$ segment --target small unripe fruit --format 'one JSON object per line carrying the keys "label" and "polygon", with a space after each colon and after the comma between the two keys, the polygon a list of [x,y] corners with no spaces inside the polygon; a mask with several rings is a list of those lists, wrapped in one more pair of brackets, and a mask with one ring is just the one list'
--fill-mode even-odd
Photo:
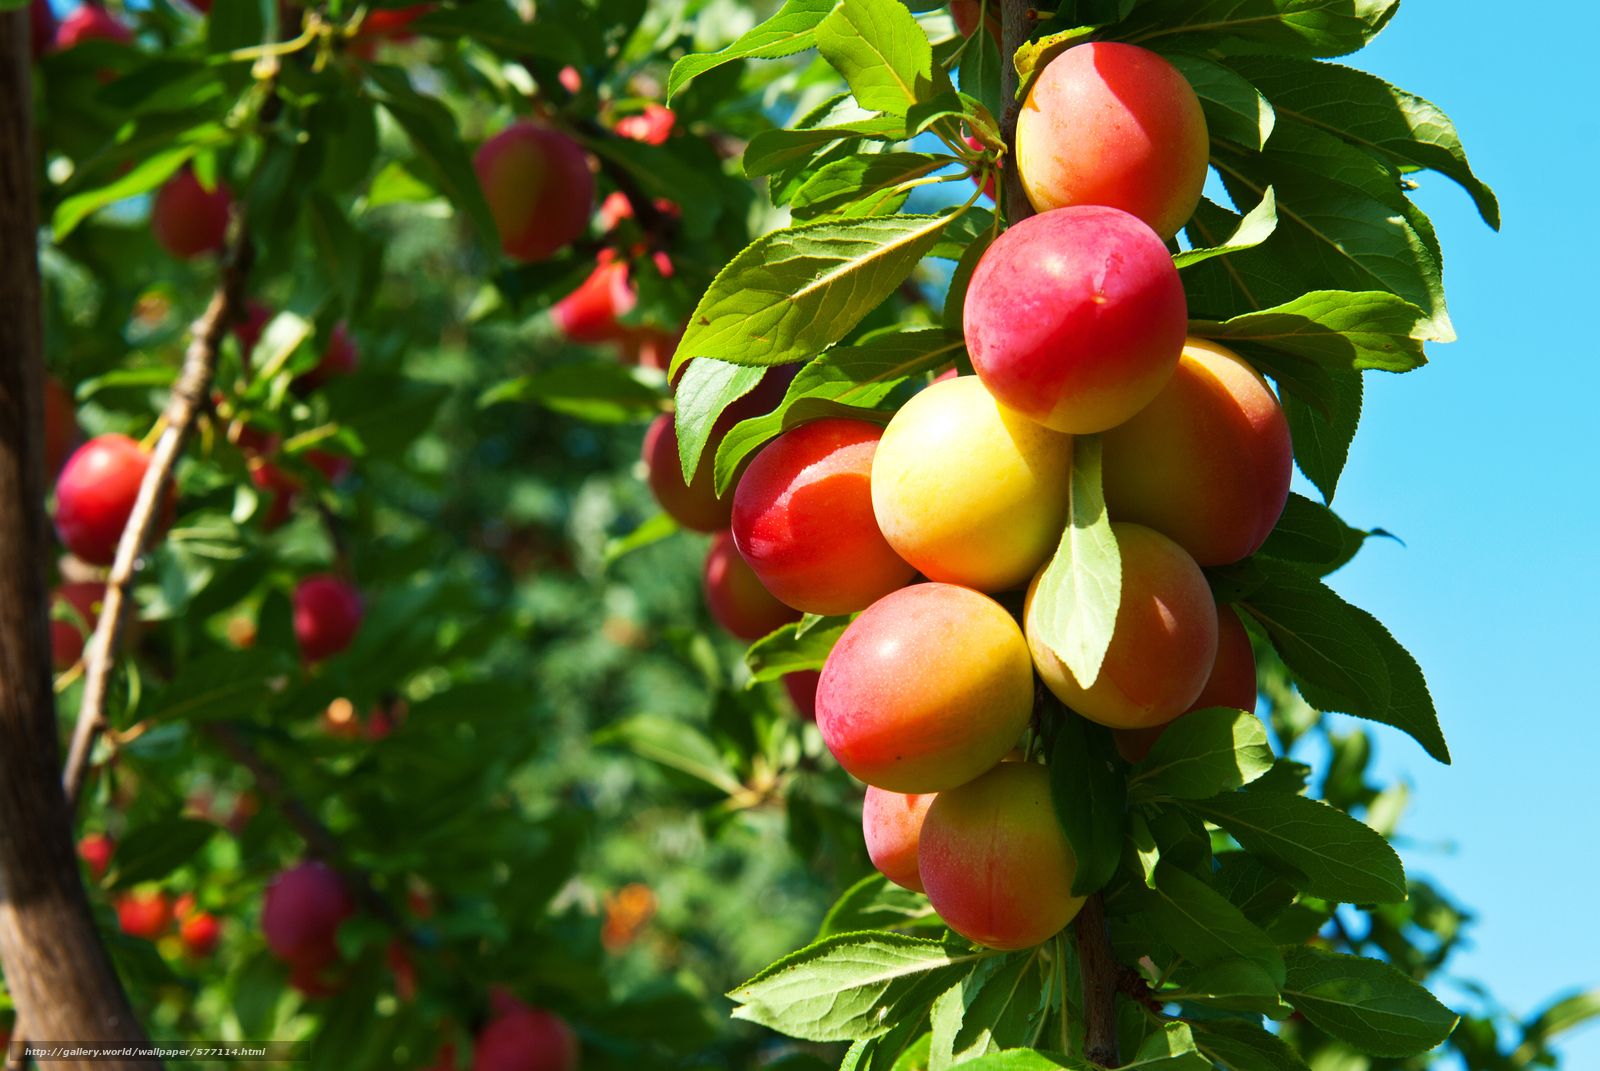
{"label": "small unripe fruit", "polygon": [[984,22],[989,32],[998,44],[1001,36],[1000,27],[999,6],[1000,0],[986,0],[987,8],[986,12],[984,0],[950,0],[949,5],[952,17],[957,29],[963,36],[970,37],[977,31],[980,21]]}
{"label": "small unripe fruit", "polygon": [[505,255],[515,260],[527,262],[547,259],[582,235],[592,214],[595,190],[587,157],[580,145],[565,134],[524,119],[510,126],[484,143],[475,154],[474,166],[495,221]]}
{"label": "small unripe fruit", "polygon": [[240,346],[242,352],[247,358],[259,342],[267,326],[276,315],[275,311],[264,303],[254,299],[246,300],[243,313],[233,324],[231,329]]}
{"label": "small unripe fruit", "polygon": [[354,913],[354,906],[341,878],[325,864],[307,861],[299,864],[279,874],[266,890],[262,912],[262,929],[269,949],[278,959],[309,973],[308,979],[336,959],[338,954],[336,939],[340,924]]}
{"label": "small unripe fruit", "polygon": [[753,641],[800,617],[799,612],[777,600],[761,584],[760,580],[739,554],[730,532],[725,530],[714,534],[703,572],[703,587],[708,608],[717,623],[736,638]]}
{"label": "small unripe fruit", "polygon": [[977,377],[968,376],[935,383],[914,396],[892,417],[874,457],[871,486],[875,517],[886,539],[898,554],[929,579],[999,592],[1025,584],[1056,548],[1066,517],[1072,453],[1071,439],[998,404]]}
{"label": "small unripe fruit", "polygon": [[675,114],[661,104],[649,103],[642,112],[621,118],[616,121],[614,129],[620,136],[652,145],[659,145],[665,142],[671,134],[675,123]]}
{"label": "small unripe fruit", "polygon": [[345,324],[340,322],[332,329],[322,355],[317,364],[294,380],[293,387],[297,393],[304,394],[321,387],[333,380],[354,373],[359,365],[359,351]]}
{"label": "small unripe fruit", "polygon": [[178,923],[178,935],[185,952],[192,957],[201,958],[211,956],[215,951],[221,939],[221,925],[218,919],[208,912],[196,910],[193,897],[185,895],[175,907],[174,916]]}
{"label": "small unripe fruit", "polygon": [[579,287],[557,302],[551,309],[552,320],[565,336],[573,342],[591,345],[622,340],[628,332],[618,320],[635,306],[637,298],[628,263],[605,251],[601,255],[597,266]]}
{"label": "small unripe fruit", "polygon": [[58,51],[68,49],[88,40],[102,39],[124,44],[132,44],[133,36],[131,29],[103,8],[85,2],[62,19],[56,34],[55,46]]}
{"label": "small unripe fruit", "polygon": [[579,1044],[576,1034],[561,1017],[545,1009],[525,1006],[519,1002],[501,1010],[478,1034],[474,1045],[473,1071],[577,1071],[579,1059]]}
{"label": "small unripe fruit", "polygon": [[738,549],[764,585],[777,598],[800,611],[837,615],[863,609],[875,600],[911,581],[914,571],[887,543],[872,512],[871,465],[883,429],[872,423],[847,419],[826,419],[797,427],[778,437],[757,455],[739,482],[734,498],[732,528]]}
{"label": "small unripe fruit", "polygon": [[1275,525],[1287,501],[1292,471],[1292,447],[1287,421],[1279,401],[1260,374],[1235,353],[1209,340],[1189,339],[1173,377],[1149,405],[1105,436],[1103,482],[1107,507],[1112,517],[1149,526],[1181,544],[1203,567],[1237,562],[1258,550]]}
{"label": "small unripe fruit", "polygon": [[1076,916],[1084,899],[1069,895],[1078,864],[1053,810],[1048,772],[1042,766],[1024,762],[1006,762],[959,788],[941,793],[929,809],[921,830],[918,867],[931,904],[948,926],[969,939],[996,950],[1031,948],[1053,937]]}
{"label": "small unripe fruit", "polygon": [[1196,93],[1182,74],[1160,55],[1137,46],[1111,42],[1094,42],[1071,47],[1050,61],[1032,85],[1017,119],[1016,144],[1020,178],[1030,201],[1039,212],[1074,205],[1102,205],[1127,211],[1147,223],[1163,240],[1173,237],[1191,216],[1200,198],[1208,167],[1209,137],[1205,117]]}
{"label": "small unripe fruit", "polygon": [[1071,207],[1034,215],[1009,228],[986,250],[974,272],[964,303],[964,330],[975,370],[998,401],[1057,431],[1085,434],[1111,429],[1134,415],[1159,393],[1177,365],[1187,331],[1187,305],[1181,281],[1163,241],[1138,219],[1111,207]]}
{"label": "small unripe fruit", "polygon": [[49,0],[30,0],[29,6],[30,58],[36,62],[48,51],[57,32],[57,22]]}
{"label": "small unripe fruit", "polygon": [[[53,667],[59,672],[71,668],[81,659],[86,642],[96,626],[105,595],[106,585],[98,581],[82,581],[62,584],[52,594],[51,642]],[[71,608],[65,616],[58,616],[57,607]]]}
{"label": "small unripe fruit", "polygon": [[119,540],[130,517],[150,458],[133,438],[111,433],[91,439],[71,455],[56,481],[55,527],[62,544],[77,557],[90,564],[109,565],[114,558]]}
{"label": "small unripe fruit", "polygon": [[1164,724],[1190,708],[1203,689],[1215,662],[1218,643],[1218,615],[1212,593],[1197,563],[1173,541],[1146,527],[1120,522],[1111,525],[1121,555],[1121,596],[1112,637],[1097,678],[1086,689],[1040,637],[1034,610],[1038,579],[1030,586],[1024,614],[1028,641],[1037,670],[1047,687],[1065,704],[1087,719],[1114,728],[1143,728]]}
{"label": "small unripe fruit", "polygon": [[145,893],[130,893],[117,898],[116,905],[119,925],[123,932],[133,937],[148,940],[156,940],[166,933],[172,916],[171,905],[166,895],[158,890]]}
{"label": "small unripe fruit", "polygon": [[103,878],[109,867],[115,848],[115,841],[108,835],[101,832],[85,835],[78,843],[78,854],[87,867],[92,878],[97,881]]}
{"label": "small unripe fruit", "polygon": [[863,834],[868,854],[875,868],[889,880],[905,888],[920,892],[924,889],[918,865],[918,851],[921,829],[927,812],[936,797],[932,794],[898,794],[868,785],[863,802]]}
{"label": "small unripe fruit", "polygon": [[330,574],[320,574],[303,579],[296,587],[293,598],[293,627],[304,659],[308,662],[318,662],[344,651],[354,639],[362,620],[363,610],[360,594],[352,585]]}
{"label": "small unripe fruit", "polygon": [[1033,674],[1025,639],[1011,615],[995,601],[975,591],[949,584],[924,583],[898,590],[876,602],[849,625],[828,656],[817,691],[817,723],[827,746],[846,771],[868,784],[899,793],[938,793],[969,781],[997,763],[1014,746],[1028,722],[1033,706]]}
{"label": "small unripe fruit", "polygon": [[[1235,608],[1226,604],[1218,606],[1218,641],[1217,654],[1210,674],[1200,694],[1184,714],[1211,708],[1222,707],[1254,712],[1257,698],[1256,662],[1248,634]],[[1149,728],[1112,730],[1119,753],[1129,762],[1136,762],[1145,757],[1171,722]]]}
{"label": "small unripe fruit", "polygon": [[232,200],[227,187],[219,181],[214,189],[207,191],[190,168],[184,168],[162,186],[153,200],[150,220],[155,240],[171,255],[180,259],[191,259],[207,253],[218,252],[224,248]]}

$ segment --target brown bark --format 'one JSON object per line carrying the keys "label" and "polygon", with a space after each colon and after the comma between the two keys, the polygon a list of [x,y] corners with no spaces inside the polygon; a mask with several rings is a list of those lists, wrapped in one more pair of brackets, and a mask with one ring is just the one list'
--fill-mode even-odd
{"label": "brown bark", "polygon": [[[0,964],[20,1018],[35,1039],[64,1042],[135,1045],[145,1040],[96,930],[78,868],[69,813],[59,778],[59,746],[50,668],[45,565],[50,553],[44,510],[42,325],[37,257],[37,216],[26,9],[0,14]],[[159,1060],[124,1060],[56,1064],[61,1067],[160,1068]]]}
{"label": "brown bark", "polygon": [[1101,894],[1097,893],[1087,899],[1074,924],[1078,950],[1085,1019],[1085,1054],[1090,1061],[1102,1067],[1115,1067],[1120,1063],[1116,1019],[1116,997],[1119,968],[1112,951]]}
{"label": "brown bark", "polygon": [[1020,107],[1017,97],[1019,81],[1013,57],[1017,49],[1029,39],[1033,25],[1029,0],[999,0],[1001,19],[1001,99],[1004,110],[1001,120],[1002,132],[1007,151],[1001,176],[1001,200],[1007,225],[1013,225],[1035,213],[1022,185],[1015,149],[1017,120]]}

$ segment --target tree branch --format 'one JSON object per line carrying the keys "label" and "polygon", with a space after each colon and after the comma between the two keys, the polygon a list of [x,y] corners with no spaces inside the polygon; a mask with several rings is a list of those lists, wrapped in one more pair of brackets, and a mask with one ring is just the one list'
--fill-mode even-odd
{"label": "tree branch", "polygon": [[[0,962],[19,1018],[35,1036],[124,1047],[145,1044],[145,1038],[101,941],[78,870],[69,809],[58,778],[60,746],[51,678],[45,566],[52,554],[44,508],[46,490],[42,402],[44,382],[35,149],[27,8],[0,12],[0,518],[0,806]],[[160,1069],[158,1060],[132,1058],[97,1062],[74,1061],[63,1066],[104,1069]]]}
{"label": "tree branch", "polygon": [[81,795],[95,743],[107,725],[106,710],[109,685],[125,629],[127,593],[152,534],[157,527],[182,447],[198,416],[209,403],[209,394],[223,337],[243,306],[245,284],[254,255],[248,232],[237,205],[219,283],[204,313],[194,326],[180,372],[163,414],[163,425],[109,573],[99,620],[84,649],[85,686],[63,776],[63,785],[70,806],[75,806]]}
{"label": "tree branch", "polygon": [[1101,893],[1095,893],[1087,899],[1075,922],[1086,1027],[1085,1054],[1090,1061],[1102,1067],[1116,1067],[1119,1063],[1116,1012],[1116,995],[1120,971],[1112,953]]}
{"label": "tree branch", "polygon": [[1021,104],[1017,99],[1019,80],[1014,61],[1015,52],[1030,38],[1033,27],[1028,0],[999,0],[1001,13],[1001,98],[1004,108],[1000,129],[1006,146],[1000,193],[1007,225],[1013,225],[1035,213],[1022,185],[1016,152],[1016,127]]}

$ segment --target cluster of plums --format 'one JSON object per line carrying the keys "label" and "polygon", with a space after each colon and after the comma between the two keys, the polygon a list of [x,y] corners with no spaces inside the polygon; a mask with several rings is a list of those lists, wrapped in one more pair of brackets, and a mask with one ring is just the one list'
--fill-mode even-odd
{"label": "cluster of plums", "polygon": [[[131,937],[155,941],[175,932],[179,945],[186,954],[195,958],[204,958],[214,953],[222,937],[222,922],[213,914],[200,908],[193,893],[184,893],[173,899],[166,891],[157,888],[133,891],[119,895],[114,903],[120,929]],[[115,841],[106,833],[90,833],[78,842],[78,853],[92,879],[97,881],[105,876],[115,852]]]}
{"label": "cluster of plums", "polygon": [[[1211,341],[1189,337],[1186,296],[1166,244],[1194,212],[1207,169],[1208,133],[1196,93],[1167,61],[1137,46],[1093,42],[1061,52],[1038,76],[1019,116],[1016,165],[1036,213],[1006,230],[981,257],[964,300],[964,332],[975,375],[944,374],[909,400],[887,424],[833,417],[792,427],[756,453],[726,501],[715,497],[709,462],[685,484],[669,418],[660,418],[646,437],[645,458],[655,495],[678,521],[703,531],[729,526],[713,540],[704,578],[711,612],[734,635],[755,638],[803,613],[858,614],[832,650],[815,686],[815,720],[833,756],[867,787],[862,824],[870,857],[891,881],[923,892],[952,929],[991,948],[1025,948],[1052,937],[1082,905],[1069,893],[1077,863],[1052,809],[1048,772],[1017,749],[1035,713],[1036,679],[1076,714],[1113,729],[1124,757],[1139,759],[1174,718],[1209,706],[1253,709],[1257,690],[1251,643],[1235,608],[1217,603],[1201,568],[1239,561],[1260,547],[1285,506],[1293,461],[1286,419],[1272,388],[1242,357]],[[1121,560],[1121,599],[1109,648],[1096,678],[1081,682],[1043,640],[1034,595],[1067,521],[1075,436],[1101,435],[1104,492]],[[713,431],[707,458],[732,422],[772,408],[773,374]],[[1023,591],[1020,616],[995,599]]]}

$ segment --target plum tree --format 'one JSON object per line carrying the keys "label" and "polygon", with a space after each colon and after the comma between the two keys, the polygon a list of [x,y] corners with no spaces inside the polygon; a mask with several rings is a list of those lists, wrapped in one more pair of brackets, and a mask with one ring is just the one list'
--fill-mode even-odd
{"label": "plum tree", "polygon": [[758,453],[738,483],[733,502],[732,528],[737,548],[769,591],[789,606],[809,613],[834,614],[858,611],[911,580],[915,569],[896,554],[879,528],[873,510],[870,475],[882,427],[865,421],[830,417],[786,431]]}
{"label": "plum tree", "polygon": [[233,199],[226,185],[218,181],[211,190],[204,186],[191,168],[185,167],[161,187],[153,199],[150,218],[152,232],[158,244],[177,259],[190,259],[223,250]]}
{"label": "plum tree", "polygon": [[784,624],[799,619],[800,613],[773,597],[737,551],[730,531],[723,530],[713,535],[702,576],[703,588],[707,605],[714,619],[733,636],[746,640],[758,639]]}
{"label": "plum tree", "polygon": [[558,329],[571,341],[582,344],[596,344],[620,341],[628,334],[619,319],[635,306],[637,298],[628,263],[608,249],[599,253],[597,266],[576,289],[557,302],[551,309],[551,317]]}
{"label": "plum tree", "polygon": [[1111,525],[1121,557],[1121,596],[1110,642],[1097,677],[1085,688],[1055,652],[1040,639],[1035,599],[1040,577],[1031,584],[1023,615],[1034,663],[1044,683],[1062,702],[1086,718],[1113,728],[1143,728],[1167,723],[1190,707],[1203,689],[1216,659],[1218,627],[1216,605],[1203,573],[1193,559],[1172,540],[1144,526],[1119,521]]}
{"label": "plum tree", "polygon": [[1194,212],[1205,180],[1210,150],[1206,120],[1196,93],[1182,74],[1160,55],[1137,46],[1113,42],[1092,42],[1071,47],[1050,61],[1034,82],[1017,117],[1016,152],[1021,181],[1031,203],[1041,211],[1076,205],[1098,205],[1118,208],[1140,218],[1164,240],[1173,237]]}
{"label": "plum tree", "polygon": [[1172,377],[1150,405],[1105,435],[1103,462],[1104,493],[1111,517],[1152,527],[1180,544],[1203,566],[1230,564],[1256,551],[1274,527],[1287,501],[1293,464],[1289,427],[1280,403],[1262,376],[1238,355],[1213,341],[1191,338]]}
{"label": "plum tree", "polygon": [[320,662],[346,649],[354,639],[363,618],[363,604],[360,594],[354,586],[331,574],[319,574],[303,578],[296,587],[293,596],[293,628],[303,657],[307,663]]}
{"label": "plum tree", "polygon": [[282,962],[314,975],[339,957],[336,939],[339,926],[354,913],[354,905],[343,881],[331,868],[320,862],[306,860],[279,874],[267,888],[262,907],[261,926],[269,951]]}
{"label": "plum tree", "polygon": [[579,1043],[576,1035],[564,1019],[549,1010],[502,999],[496,1015],[481,1029],[475,1040],[472,1071],[576,1071],[579,1065]]}
{"label": "plum tree", "polygon": [[1166,384],[1179,360],[1187,328],[1187,304],[1180,278],[1161,239],[1141,221],[1119,209],[1080,205],[1042,213],[1011,226],[985,251],[972,277],[964,302],[965,336],[975,369],[997,401],[1060,432],[1094,433],[1116,426],[1143,408]]}
{"label": "plum tree", "polygon": [[568,135],[530,120],[519,120],[492,137],[477,150],[474,159],[475,169],[498,229],[504,253],[515,260],[527,262],[547,259],[585,233],[594,206],[595,186],[588,159],[582,147]]}
{"label": "plum tree", "polygon": [[922,823],[918,857],[920,875],[932,906],[951,929],[980,944],[997,949],[1018,949],[1036,946],[1056,934],[1075,917],[1085,901],[1069,893],[1077,868],[1076,858],[1055,815],[1047,770],[1029,762],[1006,762],[962,786],[938,795]]}
{"label": "plum tree", "polygon": [[[1236,610],[1228,604],[1218,604],[1218,652],[1210,674],[1200,694],[1183,714],[1215,707],[1254,711],[1257,697],[1257,667],[1250,639]],[[1131,763],[1142,759],[1171,722],[1146,728],[1113,730],[1113,737],[1119,752]]]}
{"label": "plum tree", "polygon": [[109,565],[113,559],[121,536],[131,514],[149,462],[148,453],[129,436],[108,433],[89,440],[70,456],[56,479],[54,524],[62,544],[73,554],[89,564]]}
{"label": "plum tree", "polygon": [[88,636],[94,629],[105,593],[105,584],[98,581],[78,581],[61,584],[52,594],[51,642],[52,662],[57,672],[69,669],[80,660]]}
{"label": "plum tree", "polygon": [[931,582],[900,589],[877,601],[848,626],[826,659],[817,691],[817,724],[830,751],[849,773],[870,785],[900,793],[938,793],[964,783],[995,764],[1017,743],[1033,707],[1033,676],[1026,641],[1011,614],[989,597],[965,587]]}
{"label": "plum tree", "polygon": [[919,870],[918,853],[921,829],[928,809],[936,798],[936,794],[899,794],[868,785],[863,800],[863,836],[871,862],[887,879],[905,888],[920,892],[924,889]]}
{"label": "plum tree", "polygon": [[965,585],[985,591],[1000,591],[1024,585],[1055,548],[1066,516],[1072,446],[1070,437],[1047,428],[999,404],[977,377],[967,376],[934,383],[910,399],[889,422],[873,460],[871,487],[875,518],[891,548],[929,579]]}

